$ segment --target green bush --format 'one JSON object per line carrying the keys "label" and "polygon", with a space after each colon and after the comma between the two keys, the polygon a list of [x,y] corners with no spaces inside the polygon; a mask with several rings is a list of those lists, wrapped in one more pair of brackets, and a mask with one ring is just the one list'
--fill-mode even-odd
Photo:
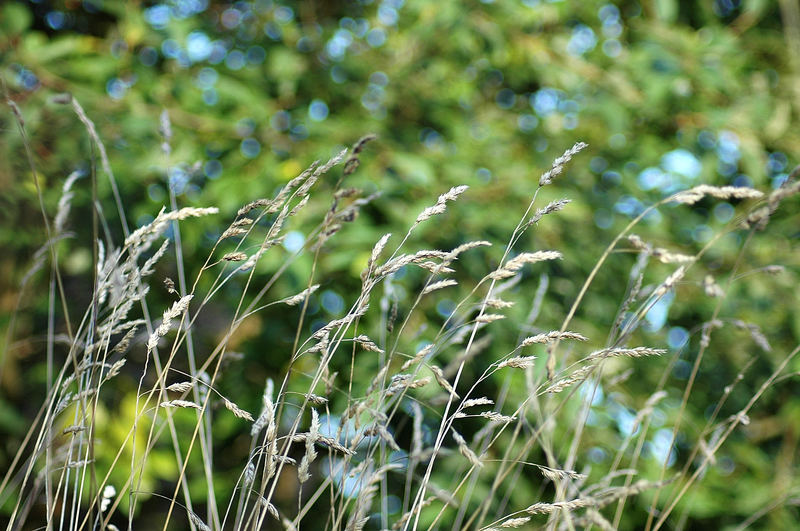
{"label": "green bush", "polygon": [[[121,3],[51,6],[18,2],[2,6],[0,58],[7,108],[0,131],[2,326],[6,338],[0,363],[1,517],[18,526],[218,528],[529,528],[795,528],[797,516],[795,357],[800,329],[796,301],[796,175],[788,173],[796,139],[790,44],[784,47],[777,7],[750,2],[690,10],[676,4],[541,3],[440,6],[413,1],[308,7],[267,2],[154,4],[144,10]],[[225,61],[185,56],[200,32],[225,47]],[[380,139],[341,150],[369,130]]]}

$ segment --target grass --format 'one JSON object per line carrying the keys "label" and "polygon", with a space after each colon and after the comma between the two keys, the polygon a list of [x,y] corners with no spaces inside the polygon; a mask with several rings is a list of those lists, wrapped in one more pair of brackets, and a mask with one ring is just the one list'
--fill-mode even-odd
{"label": "grass", "polygon": [[[77,317],[65,289],[61,250],[68,228],[75,175],[67,179],[54,217],[41,205],[46,240],[22,288],[49,266],[45,390],[30,400],[41,406],[0,484],[0,506],[10,529],[34,528],[85,529],[481,529],[683,528],[691,515],[693,490],[712,472],[722,447],[749,418],[764,393],[785,381],[799,348],[783,354],[740,407],[730,406],[755,357],[714,394],[712,403],[696,403],[700,371],[717,337],[732,326],[745,329],[764,350],[770,346],[759,326],[723,316],[730,294],[756,274],[781,274],[779,265],[749,270],[747,250],[782,202],[800,191],[796,170],[783,186],[767,194],[748,188],[700,186],[671,195],[644,210],[608,243],[563,315],[544,306],[553,265],[564,260],[563,249],[525,249],[526,235],[555,221],[570,200],[541,201],[540,196],[588,146],[580,142],[565,151],[540,178],[528,206],[505,241],[466,240],[449,249],[425,249],[417,229],[449,216],[451,204],[470,199],[466,185],[443,190],[436,201],[410,220],[406,234],[386,234],[376,242],[341,315],[321,323],[311,317],[327,277],[325,252],[372,199],[347,186],[372,135],[323,163],[315,163],[270,198],[252,200],[220,228],[220,236],[200,266],[183,255],[182,226],[207,219],[223,219],[216,208],[179,207],[175,194],[153,221],[131,231],[101,137],[76,100],[61,97],[87,129],[103,170],[90,173],[94,204],[99,202],[97,179],[109,178],[123,241],[113,242],[104,215],[94,208],[90,305]],[[691,255],[652,244],[632,232],[650,212],[670,206],[684,209],[707,199],[740,201],[750,209]],[[713,313],[695,323],[692,365],[685,380],[671,377],[686,349],[636,343],[649,311],[687,285],[701,289],[713,302]],[[635,256],[618,309],[604,338],[589,337],[578,314],[598,287],[602,269],[620,251]],[[265,314],[295,323],[289,344],[260,345],[263,355],[237,353],[240,333]],[[255,401],[246,384],[232,384],[256,359],[280,367]],[[593,420],[600,397],[609,395],[632,411],[625,430]],[[733,233],[742,235],[729,270],[705,271],[706,256]],[[322,212],[301,247],[289,252],[283,244],[290,227],[308,222],[308,212]],[[645,372],[658,374],[651,395],[642,401],[624,390],[626,384]],[[790,490],[742,520],[748,526],[793,499]],[[35,180],[38,174],[20,110],[9,100]],[[165,166],[172,166],[170,121],[164,112],[160,126]],[[609,459],[592,463],[586,451],[600,443],[613,450]],[[224,319],[211,345],[204,317],[209,312]],[[441,317],[430,309],[449,292],[459,294]],[[670,433],[663,448],[653,451],[655,424]],[[709,411],[701,425],[686,426],[689,411]],[[214,302],[235,292],[234,303],[221,312]],[[318,190],[325,175],[336,183],[330,194]],[[6,357],[14,337],[13,320],[6,341]],[[519,287],[535,281],[530,297]],[[470,277],[476,263],[485,271]]]}

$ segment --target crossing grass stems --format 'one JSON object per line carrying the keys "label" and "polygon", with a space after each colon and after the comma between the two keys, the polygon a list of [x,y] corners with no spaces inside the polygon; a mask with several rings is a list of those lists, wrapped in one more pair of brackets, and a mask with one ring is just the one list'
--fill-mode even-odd
{"label": "crossing grass stems", "polygon": [[[326,276],[320,257],[323,249],[374,198],[346,186],[372,136],[367,136],[324,162],[313,163],[272,197],[252,199],[227,221],[216,207],[179,207],[175,194],[151,222],[134,230],[128,226],[109,158],[93,123],[73,97],[60,96],[87,130],[103,172],[92,172],[93,190],[99,177],[110,181],[124,237],[118,245],[99,235],[95,211],[91,304],[77,320],[64,297],[60,242],[67,237],[77,173],[67,178],[54,216],[42,206],[46,239],[24,283],[49,264],[48,382],[39,411],[0,486],[0,504],[11,508],[9,529],[36,525],[78,530],[136,528],[138,508],[153,496],[164,498],[163,529],[297,529],[310,520],[329,529],[405,529],[618,528],[626,511],[642,511],[630,501],[646,492],[651,499],[646,529],[661,529],[715,461],[715,456],[767,389],[779,382],[798,349],[788,352],[742,409],[725,418],[725,403],[747,374],[748,364],[723,391],[683,466],[673,467],[663,458],[658,475],[641,478],[640,467],[654,412],[676,389],[669,375],[678,354],[659,345],[635,345],[636,329],[651,308],[682,285],[699,284],[716,302],[712,316],[697,326],[699,350],[670,419],[673,447],[682,427],[701,365],[721,327],[723,305],[733,284],[745,280],[745,250],[782,202],[800,192],[795,176],[768,195],[752,188],[699,186],[674,194],[646,208],[612,239],[586,278],[558,328],[542,329],[537,323],[549,283],[549,265],[565,258],[559,249],[524,249],[530,231],[543,231],[571,201],[563,198],[541,205],[540,196],[588,146],[580,142],[568,148],[536,182],[529,203],[505,242],[466,240],[449,249],[426,249],[417,232],[434,218],[445,217],[452,202],[469,200],[468,186],[454,186],[414,217],[404,235],[384,234],[373,246],[345,314],[309,331],[309,305]],[[248,411],[220,390],[235,333],[254,315],[282,307],[298,316],[293,346],[286,356],[284,373],[265,382],[259,411]],[[692,254],[651,244],[633,232],[648,213],[670,204],[692,205],[705,198],[741,200],[751,210]],[[609,464],[588,466],[582,442],[588,431],[593,400],[602,389],[618,389],[626,377],[659,366],[664,373],[650,397],[638,404],[634,420]],[[573,324],[601,268],[620,250],[635,256],[619,313],[606,338],[591,337]],[[212,428],[222,415],[232,415],[250,442],[234,488],[217,489],[214,463],[220,449]],[[117,422],[99,414],[121,378],[135,387],[135,411],[118,448],[97,445],[97,422]],[[220,235],[193,280],[181,244],[181,226],[209,216],[222,225]],[[241,293],[218,343],[209,352],[198,349],[198,320],[221,292],[235,284]],[[702,275],[704,255],[732,230],[745,233],[732,270]],[[301,248],[288,253],[281,245],[294,220],[313,203],[329,205]],[[452,291],[461,297],[441,323],[426,320],[426,345],[410,352],[427,301]],[[170,451],[176,471],[168,488],[155,493],[146,478],[150,458]],[[497,265],[471,281],[457,274],[461,257],[498,248]],[[292,296],[272,295],[300,256],[312,259],[305,287]],[[520,506],[512,491],[517,480],[532,473],[540,476],[540,496]],[[519,336],[514,349],[503,353],[494,347],[493,327],[510,319]],[[515,288],[524,278],[540,279],[528,313],[509,313],[526,302]],[[421,287],[401,301],[399,271],[415,270],[423,274]],[[8,98],[35,179],[38,175],[21,110]],[[160,121],[164,166],[172,167],[172,128],[166,111]],[[149,302],[149,293],[163,284],[175,300],[163,309]],[[280,479],[293,476],[297,491],[293,504],[277,494]],[[660,281],[644,280],[652,260],[673,267]],[[376,366],[367,385],[353,381],[363,359]],[[767,338],[755,324],[739,322],[762,348],[770,348]],[[173,260],[178,279],[156,278],[157,264]],[[281,266],[269,269],[258,267],[268,253],[285,253]],[[333,192],[314,196],[324,175],[337,175]],[[480,396],[489,378],[497,383],[497,396]],[[405,419],[409,436],[397,439],[399,418]],[[780,265],[768,265],[761,273],[781,274]],[[34,505],[47,521],[30,521]],[[389,493],[399,499],[399,507],[389,507]],[[98,451],[111,466],[98,466]]]}

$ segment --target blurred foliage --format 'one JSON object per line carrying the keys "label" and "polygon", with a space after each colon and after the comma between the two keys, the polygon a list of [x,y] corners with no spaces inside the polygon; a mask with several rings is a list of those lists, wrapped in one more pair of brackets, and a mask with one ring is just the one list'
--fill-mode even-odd
{"label": "blurred foliage", "polygon": [[[590,146],[569,172],[543,191],[541,204],[564,197],[574,200],[557,218],[546,220],[517,250],[559,249],[566,258],[550,268],[550,287],[538,327],[558,326],[605,245],[646,206],[675,191],[697,184],[752,186],[765,191],[781,184],[799,157],[800,80],[800,6],[792,0],[639,1],[499,1],[429,2],[422,0],[312,2],[172,0],[160,3],[90,0],[6,2],[0,7],[0,68],[10,97],[22,109],[48,213],[54,213],[64,178],[72,171],[96,172],[108,234],[119,242],[125,230],[149,221],[168,200],[171,186],[181,206],[219,206],[217,220],[192,223],[182,234],[189,280],[194,277],[212,244],[243,203],[272,193],[315,159],[325,159],[369,131],[380,136],[367,150],[362,168],[345,185],[383,194],[326,246],[320,257],[322,270],[332,272],[311,308],[311,327],[349,306],[371,246],[385,232],[404,234],[410,219],[451,186],[468,183],[472,190],[441,221],[421,227],[414,244],[421,248],[451,248],[467,239],[485,238],[502,244],[528,203],[540,175],[555,157],[580,139]],[[687,415],[686,430],[703,425],[706,405],[714,403],[750,359],[756,360],[723,412],[737,412],[800,337],[800,315],[797,308],[798,210],[784,207],[743,256],[743,272],[777,262],[789,266],[784,276],[754,275],[735,287],[720,316],[730,324],[715,339],[720,357],[704,361]],[[747,517],[798,486],[798,398],[785,383],[768,392],[749,426],[725,446],[715,469],[681,502],[692,527],[720,529]],[[0,115],[0,305],[0,328],[7,329],[19,295],[19,282],[45,236],[37,196],[21,137],[9,111]],[[12,340],[4,350],[0,427],[5,442],[0,459],[4,469],[24,432],[24,419],[36,414],[24,397],[43,388],[39,331],[46,329],[46,275],[40,273],[25,295]],[[713,247],[699,270],[640,332],[642,344],[688,346],[673,369],[673,396],[680,396],[699,341],[698,325],[709,318],[716,303],[702,295],[703,275],[731,267],[744,236],[736,232]],[[284,368],[279,345],[291,350],[296,315],[256,319],[234,337],[229,348],[245,352],[244,364],[231,364],[226,382],[251,389],[250,410],[257,410],[264,378]],[[694,207],[664,208],[635,231],[655,244],[692,255],[739,212],[726,202],[703,201]],[[572,326],[600,342],[607,334],[624,293],[633,254],[612,255]],[[613,458],[625,409],[641,407],[664,369],[657,361],[618,393],[610,393],[596,420],[609,427],[606,439],[587,442],[587,462]],[[127,219],[122,220],[112,204],[110,185],[84,127],[69,106],[54,103],[53,96],[68,91],[86,109],[107,149]],[[91,255],[81,243],[64,242],[66,285],[78,316],[90,299],[84,279],[91,267]],[[90,237],[91,190],[87,177],[77,182],[72,229],[82,243]],[[799,510],[781,505],[758,522],[768,529],[795,529]],[[462,266],[475,279],[498,261],[499,248],[465,257]],[[209,330],[224,331],[226,304],[240,295],[231,287],[207,315]],[[175,134],[169,159],[160,150],[159,115],[166,108]],[[763,352],[732,319],[759,323],[773,350]],[[278,286],[278,297],[302,290],[311,261],[302,257],[295,266],[296,285]],[[329,206],[323,201],[298,229],[300,237]],[[512,495],[521,506],[538,498],[527,486]],[[531,298],[539,278],[530,279],[519,292]],[[642,510],[623,522],[625,528],[639,528]],[[668,266],[654,266],[653,282],[669,274]],[[664,406],[662,422],[667,425],[676,412]],[[281,264],[277,257],[261,265],[268,272]],[[440,307],[429,307],[429,318],[441,320]],[[520,332],[509,325],[507,347]],[[320,194],[332,189],[336,177],[329,177]],[[626,360],[608,370],[621,372],[630,365]]]}

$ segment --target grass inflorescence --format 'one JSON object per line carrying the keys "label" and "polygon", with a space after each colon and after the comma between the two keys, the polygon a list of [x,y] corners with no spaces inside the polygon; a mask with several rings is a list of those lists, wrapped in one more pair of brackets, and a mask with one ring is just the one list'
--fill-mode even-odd
{"label": "grass inflorescence", "polygon": [[[93,123],[74,98],[64,98],[88,131],[115,196],[122,236],[119,244],[98,229],[109,222],[94,208],[90,305],[77,317],[64,292],[59,242],[66,238],[77,175],[67,177],[55,215],[43,209],[47,239],[26,280],[49,263],[48,375],[37,415],[0,485],[0,504],[11,528],[108,529],[138,528],[139,521],[169,529],[412,529],[617,528],[625,522],[641,522],[652,531],[668,524],[698,482],[703,481],[732,432],[746,423],[757,401],[783,378],[798,349],[785,353],[748,399],[734,410],[725,403],[748,373],[749,363],[720,390],[704,425],[685,432],[686,409],[710,407],[692,402],[700,368],[717,332],[729,324],[749,332],[756,346],[769,349],[768,339],[756,324],[723,316],[727,295],[751,275],[743,270],[747,247],[782,202],[800,191],[794,178],[768,194],[749,188],[698,186],[666,197],[631,220],[599,256],[567,309],[543,309],[553,265],[567,260],[564,250],[526,248],[529,231],[544,231],[571,202],[564,198],[541,205],[540,195],[590,148],[581,141],[568,148],[536,182],[528,205],[505,241],[465,240],[448,249],[427,249],[417,231],[449,213],[450,204],[470,200],[467,185],[452,187],[417,214],[409,213],[406,234],[386,234],[364,251],[369,256],[341,315],[312,325],[312,303],[327,280],[322,257],[329,243],[377,197],[346,187],[373,135],[323,162],[315,162],[272,197],[254,198],[227,218],[215,207],[178,207],[176,196],[145,225],[130,230],[105,149]],[[752,209],[693,253],[654,245],[632,232],[649,212],[669,205],[687,208],[705,198],[741,200]],[[696,324],[691,371],[678,385],[669,375],[682,350],[639,344],[639,329],[652,308],[685,285],[695,285],[715,301],[712,313]],[[262,314],[293,317],[291,340],[259,345],[259,354],[246,362],[282,367],[266,377],[257,399],[226,379],[249,354],[238,352],[239,335]],[[578,314],[611,254],[634,260],[625,292],[605,337],[583,329]],[[221,232],[201,264],[188,263],[181,246],[181,227],[201,219],[217,225]],[[629,429],[622,432],[591,419],[596,398],[610,389],[632,411]],[[722,237],[736,230],[743,235],[730,271],[705,271],[704,257]],[[320,214],[301,247],[288,253],[283,245],[290,226],[309,212]],[[625,381],[646,371],[660,375],[650,397],[640,400],[623,392]],[[661,454],[648,453],[656,410],[672,435]],[[459,270],[463,256],[486,252],[486,271],[472,280]],[[600,441],[617,440],[611,459],[591,464],[586,450]],[[162,152],[170,165],[172,130],[167,113],[161,116]],[[431,317],[431,301],[441,297],[454,301],[446,315]],[[218,326],[211,345],[204,315],[213,312]],[[235,291],[234,303],[221,312],[215,301]],[[22,137],[27,139],[20,109],[11,105]],[[539,284],[527,297],[518,286],[533,279]],[[323,176],[336,184],[330,192],[318,191]],[[687,455],[672,461],[678,439]],[[768,265],[760,270],[780,275],[780,265]],[[671,269],[649,267],[651,258]]]}

